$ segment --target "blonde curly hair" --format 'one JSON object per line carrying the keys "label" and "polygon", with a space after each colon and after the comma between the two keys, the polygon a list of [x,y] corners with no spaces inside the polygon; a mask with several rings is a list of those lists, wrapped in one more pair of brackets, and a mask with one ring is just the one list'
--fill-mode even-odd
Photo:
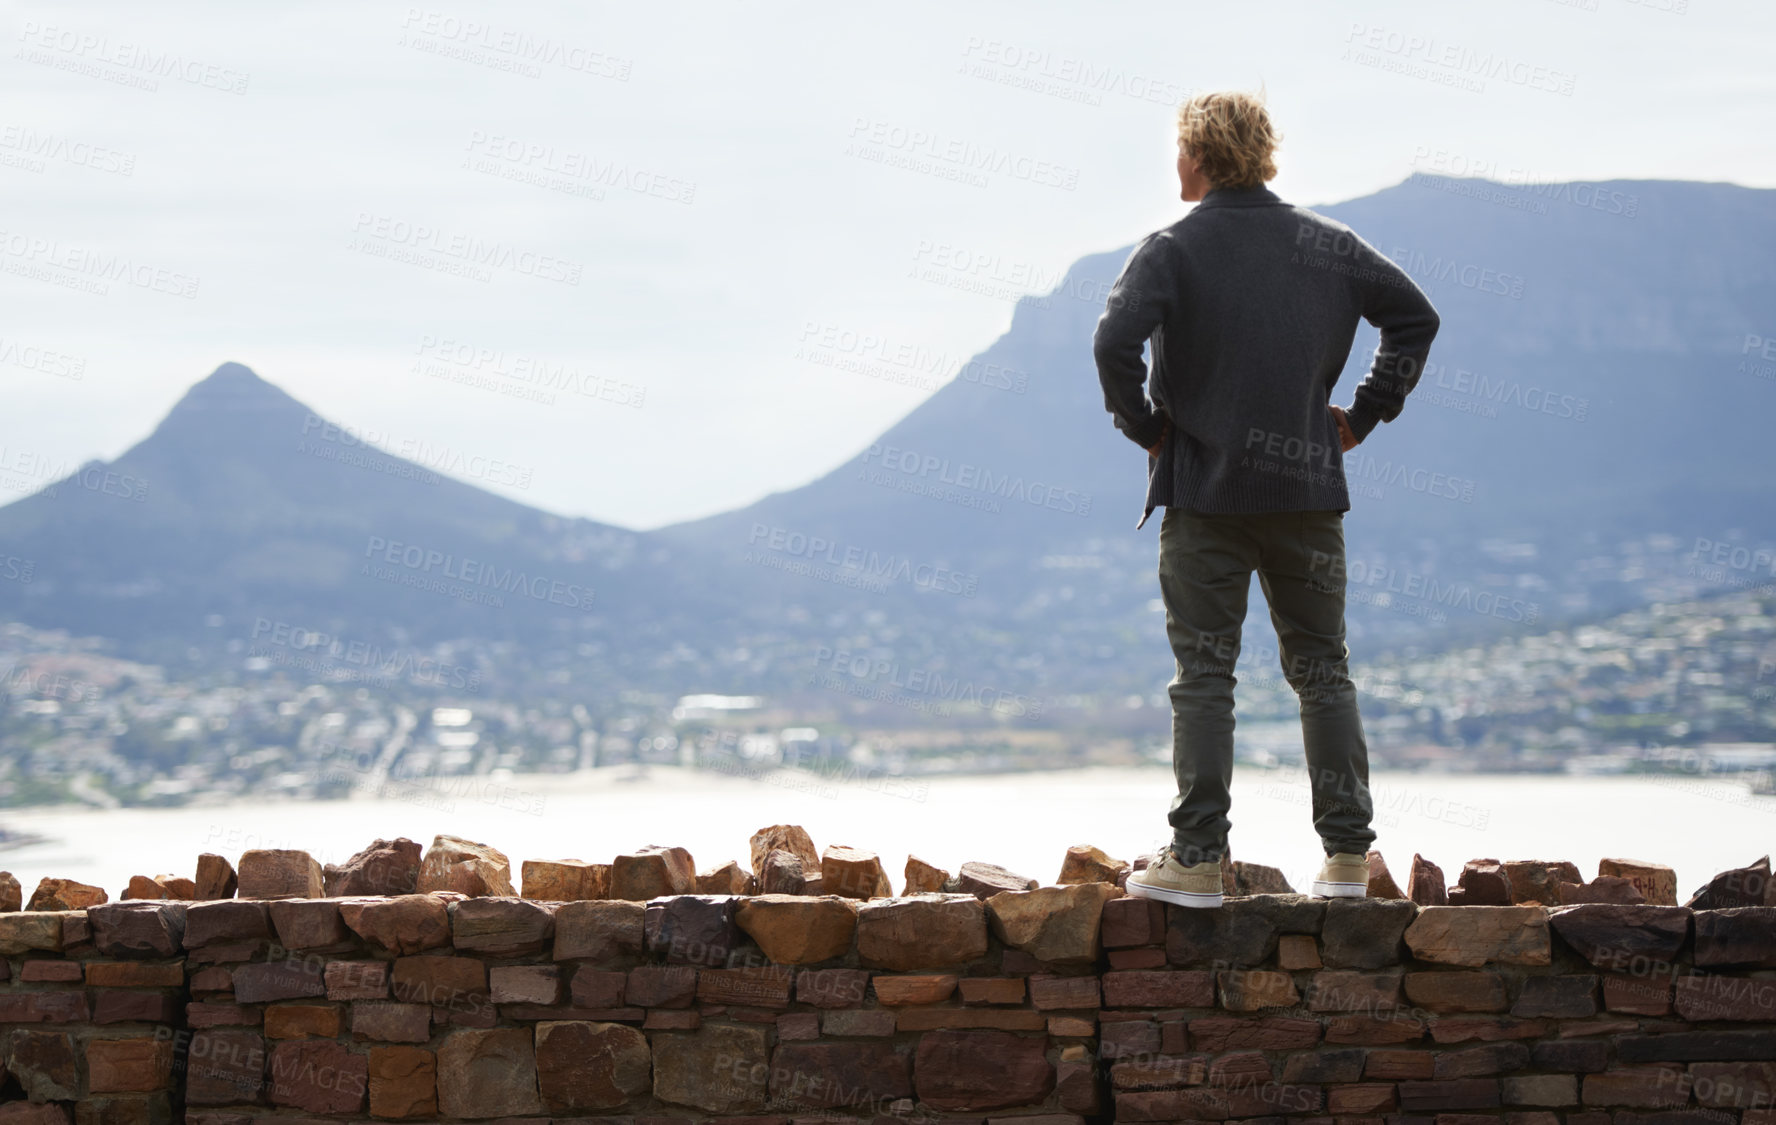
{"label": "blonde curly hair", "polygon": [[1255,187],[1277,176],[1274,152],[1281,137],[1274,129],[1260,92],[1222,91],[1194,95],[1181,104],[1178,111],[1178,142],[1180,150],[1194,157],[1204,176],[1216,187]]}

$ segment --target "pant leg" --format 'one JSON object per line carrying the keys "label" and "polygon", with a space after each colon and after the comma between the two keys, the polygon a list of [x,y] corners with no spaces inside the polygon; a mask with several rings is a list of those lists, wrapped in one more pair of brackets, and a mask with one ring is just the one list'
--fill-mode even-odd
{"label": "pant leg", "polygon": [[1283,673],[1298,696],[1315,826],[1327,855],[1337,851],[1363,854],[1375,840],[1366,746],[1354,686],[1349,677],[1344,614],[1346,580],[1342,514],[1335,511],[1311,511],[1273,515],[1271,533],[1265,536],[1258,573],[1278,636]]}
{"label": "pant leg", "polygon": [[1256,562],[1256,548],[1240,517],[1204,515],[1168,506],[1160,530],[1159,576],[1168,637],[1177,664],[1176,674],[1168,686],[1173,713],[1173,760],[1177,789],[1167,817],[1173,831],[1173,849],[1186,864],[1220,859],[1227,846],[1233,758],[1233,670],[1238,656],[1251,574]]}

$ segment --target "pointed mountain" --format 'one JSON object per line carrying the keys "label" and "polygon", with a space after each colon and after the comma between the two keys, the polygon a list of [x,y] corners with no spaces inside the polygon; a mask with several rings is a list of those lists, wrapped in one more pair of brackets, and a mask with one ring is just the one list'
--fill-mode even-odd
{"label": "pointed mountain", "polygon": [[0,534],[13,554],[33,561],[31,582],[0,583],[0,614],[36,624],[128,640],[188,638],[250,641],[256,623],[279,622],[300,629],[369,640],[393,632],[419,641],[472,635],[563,647],[624,633],[665,636],[720,616],[719,608],[698,600],[683,556],[624,529],[545,513],[444,474],[485,464],[445,446],[405,449],[415,460],[382,450],[358,432],[327,420],[242,364],[230,362],[193,386],[148,437],[110,463],[95,462],[0,511]]}
{"label": "pointed mountain", "polygon": [[[1745,526],[1775,540],[1763,452],[1776,386],[1746,342],[1776,337],[1776,277],[1764,249],[1776,241],[1776,191],[1710,183],[1635,181],[1523,185],[1419,175],[1376,194],[1314,209],[1344,222],[1404,267],[1437,303],[1443,322],[1428,368],[1402,414],[1345,459],[1354,508],[1346,520],[1349,551],[1376,581],[1441,579],[1578,613],[1610,604],[1578,562],[1632,535],[1711,536]],[[1137,534],[1148,459],[1112,427],[1096,378],[1090,338],[1130,247],[1079,259],[1053,294],[1021,300],[1009,329],[928,400],[851,459],[810,484],[726,513],[662,529],[661,536],[736,557],[759,527],[781,527],[862,552],[898,553],[977,575],[982,596],[953,608],[958,619],[1010,617],[1043,634],[1096,621],[1125,637],[1148,632],[1159,515]],[[1370,363],[1378,333],[1362,324],[1333,399],[1345,404]],[[1425,624],[1387,600],[1352,606],[1357,625],[1412,630]],[[1523,542],[1530,562],[1503,568],[1488,553],[1502,540]],[[995,389],[988,374],[1021,374],[1025,389]],[[1484,615],[1461,612],[1451,619],[1479,623]]]}

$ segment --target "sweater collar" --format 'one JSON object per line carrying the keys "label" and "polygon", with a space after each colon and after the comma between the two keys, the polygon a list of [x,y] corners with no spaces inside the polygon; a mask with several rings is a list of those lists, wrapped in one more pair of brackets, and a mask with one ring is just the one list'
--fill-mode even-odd
{"label": "sweater collar", "polygon": [[1222,186],[1211,188],[1196,207],[1217,206],[1259,206],[1281,202],[1280,197],[1262,184],[1240,187]]}

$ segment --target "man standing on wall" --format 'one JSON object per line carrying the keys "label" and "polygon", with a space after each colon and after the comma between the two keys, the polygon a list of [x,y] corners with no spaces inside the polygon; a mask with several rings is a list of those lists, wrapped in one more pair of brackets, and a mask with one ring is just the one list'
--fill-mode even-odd
{"label": "man standing on wall", "polygon": [[[1184,218],[1140,241],[1114,284],[1092,342],[1098,372],[1115,425],[1151,456],[1143,526],[1154,507],[1167,507],[1160,529],[1159,580],[1177,672],[1168,687],[1173,709],[1173,760],[1178,791],[1168,814],[1173,840],[1146,869],[1127,880],[1129,893],[1186,906],[1220,907],[1233,761],[1233,677],[1252,572],[1256,570],[1277,631],[1283,672],[1299,699],[1313,816],[1326,856],[1311,891],[1322,898],[1366,895],[1366,852],[1374,840],[1366,747],[1345,647],[1343,513],[1350,508],[1341,456],[1398,414],[1424,366],[1440,317],[1413,280],[1345,225],[1284,201],[1263,185],[1275,177],[1276,134],[1261,99],[1243,92],[1196,95],[1179,108],[1177,168],[1183,201],[1198,203]],[[1352,345],[1359,317],[1380,328],[1379,346],[1347,412],[1329,401]],[[1142,344],[1152,343],[1151,404]]]}

